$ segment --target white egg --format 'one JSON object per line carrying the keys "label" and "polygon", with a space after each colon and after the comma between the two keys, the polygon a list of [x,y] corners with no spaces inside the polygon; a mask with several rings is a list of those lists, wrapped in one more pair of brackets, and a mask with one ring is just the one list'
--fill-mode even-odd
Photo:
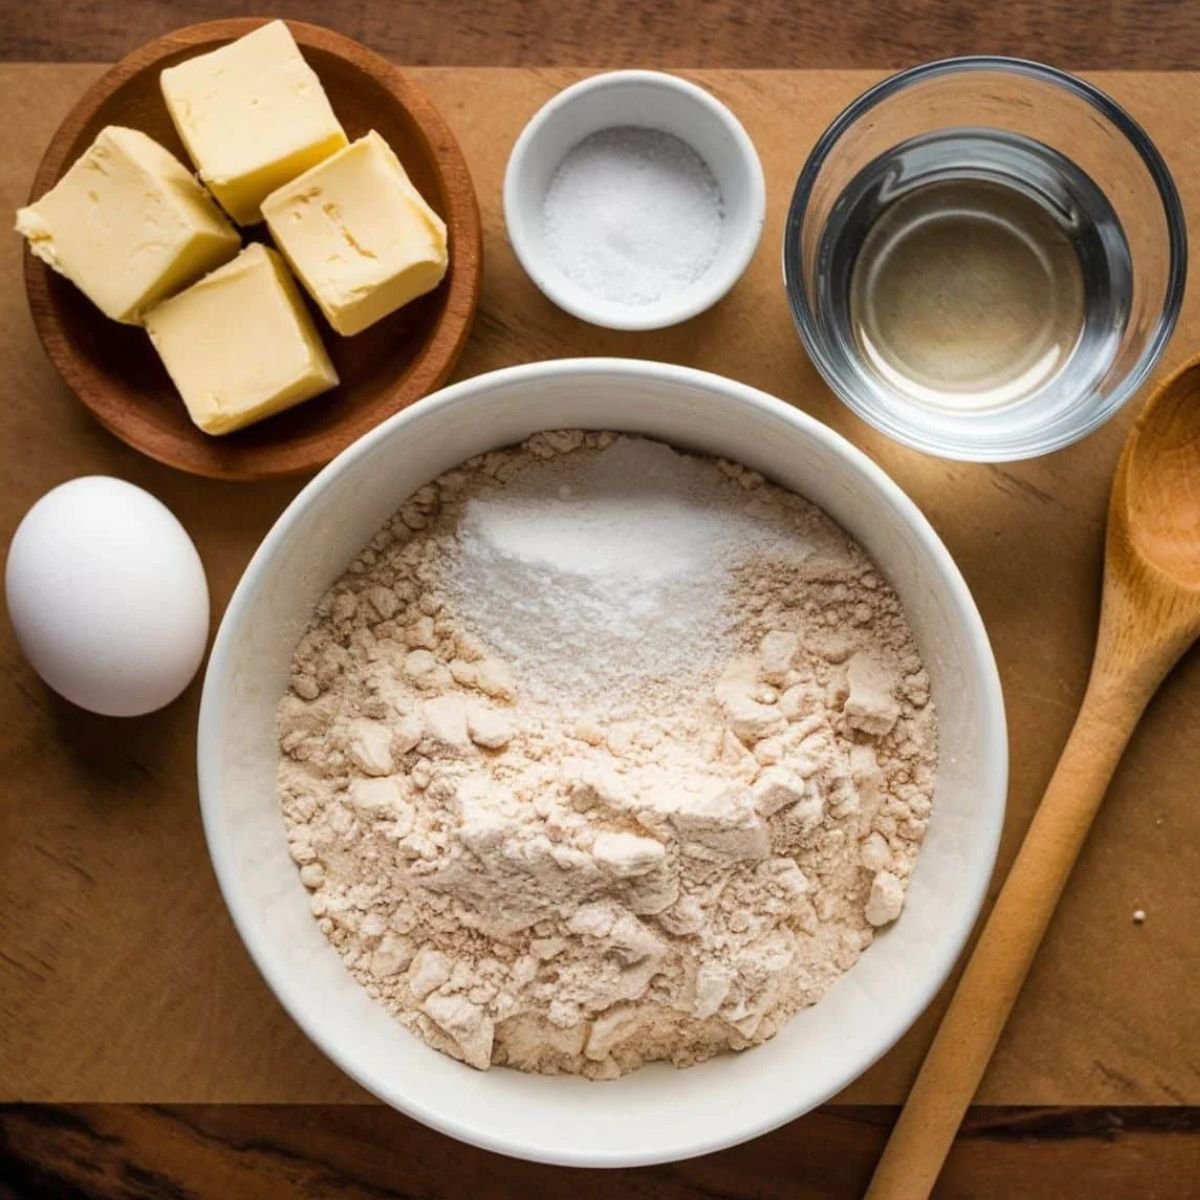
{"label": "white egg", "polygon": [[194,545],[181,524],[161,502],[142,489],[113,477],[91,476],[73,480],[50,491],[30,509],[13,535],[5,571],[8,613],[19,644],[35,670],[52,689],[79,706],[109,716],[133,716],[159,709],[179,695],[193,677],[204,655],[209,623],[209,596],[204,571]]}

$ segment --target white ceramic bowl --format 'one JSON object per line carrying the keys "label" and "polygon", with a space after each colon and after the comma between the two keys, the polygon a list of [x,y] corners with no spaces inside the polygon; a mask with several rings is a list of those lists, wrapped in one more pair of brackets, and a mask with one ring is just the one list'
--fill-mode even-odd
{"label": "white ceramic bowl", "polygon": [[[761,164],[753,143],[733,113],[704,89],[679,77],[659,72],[630,70],[598,74],[562,90],[533,116],[515,143],[507,165],[503,193],[505,216],[510,242],[522,266],[541,291],[560,308],[590,323],[619,330],[650,330],[677,324],[707,310],[729,291],[745,271],[758,245],[765,216],[765,184]],[[542,223],[542,206],[549,184],[565,155],[586,136],[614,126],[637,126],[667,131],[687,143],[707,162],[721,189],[725,212],[721,242],[714,261],[699,279],[682,293],[651,304],[627,305],[598,296],[579,286],[555,264],[546,246]]]}
{"label": "white ceramic bowl", "polygon": [[[267,982],[299,1025],[340,1067],[384,1101],[436,1129],[488,1149],[536,1160],[585,1166],[626,1166],[683,1158],[737,1143],[787,1122],[841,1090],[893,1044],[929,1002],[958,955],[983,901],[1002,825],[1007,773],[1005,720],[996,667],[980,617],[953,560],[919,511],[877,466],[838,434],[775,398],[718,376],[678,367],[620,359],[576,359],[507,368],[454,385],[391,418],[347,449],[307,485],[264,539],[228,605],[208,666],[199,723],[198,764],[203,817],[215,871],[239,932]],[[739,460],[817,502],[867,548],[901,597],[929,671],[940,720],[941,755],[932,817],[902,916],[816,1006],[797,1015],[773,1041],[746,1053],[725,1055],[684,1071],[656,1064],[613,1082],[529,1075],[501,1068],[482,1074],[434,1051],[396,1024],[355,982],[310,915],[307,895],[288,853],[276,789],[275,709],[289,679],[289,659],[319,597],[406,497],[420,485],[474,454],[520,440],[535,431],[564,427],[626,430]]]}

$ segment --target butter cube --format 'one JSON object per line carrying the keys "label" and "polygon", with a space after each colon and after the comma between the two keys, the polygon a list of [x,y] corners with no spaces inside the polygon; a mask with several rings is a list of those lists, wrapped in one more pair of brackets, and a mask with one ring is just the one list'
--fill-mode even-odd
{"label": "butter cube", "polygon": [[54,187],[33,204],[17,211],[16,230],[27,239],[32,253],[74,284],[111,319],[136,324],[145,310],[234,256],[241,246],[240,237],[185,167],[171,153],[140,131],[108,125]]}
{"label": "butter cube", "polygon": [[263,212],[276,243],[335,330],[344,335],[355,334],[438,285],[447,270],[446,225],[416,190],[393,151],[377,133],[372,131],[270,195],[263,203]]}
{"label": "butter cube", "polygon": [[260,203],[270,193],[348,143],[317,76],[301,54],[287,26],[278,19],[221,48],[193,58],[160,73],[161,88],[173,122],[202,178],[224,208],[240,225],[261,221]]}
{"label": "butter cube", "polygon": [[259,244],[251,244],[235,259],[147,313],[145,322],[149,335],[197,426],[209,434],[225,434],[293,406],[335,386],[339,381],[296,285],[277,253]]}

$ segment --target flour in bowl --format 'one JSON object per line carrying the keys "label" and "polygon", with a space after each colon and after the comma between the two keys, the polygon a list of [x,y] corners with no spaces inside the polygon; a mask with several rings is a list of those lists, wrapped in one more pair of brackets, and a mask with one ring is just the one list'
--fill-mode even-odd
{"label": "flour in bowl", "polygon": [[928,682],[898,600],[861,549],[816,507],[737,464],[686,455],[646,439],[562,430],[474,459],[416,492],[324,598],[296,653],[291,688],[280,704],[280,790],[290,846],[318,922],[358,980],[410,1030],[466,1063],[611,1078],[654,1059],[684,1065],[764,1041],[852,966],[878,929],[897,918],[931,807],[937,738]]}

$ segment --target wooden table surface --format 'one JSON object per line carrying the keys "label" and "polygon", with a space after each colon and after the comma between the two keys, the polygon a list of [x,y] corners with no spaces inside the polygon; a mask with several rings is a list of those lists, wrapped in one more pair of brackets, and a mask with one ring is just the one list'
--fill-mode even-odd
{"label": "wooden table surface", "polygon": [[[1008,862],[1062,743],[1084,682],[1095,615],[1104,493],[1130,412],[1079,446],[1035,463],[989,468],[939,463],[892,445],[851,418],[825,391],[799,349],[779,292],[775,257],[786,191],[812,139],[837,108],[886,68],[952,52],[1004,49],[1087,70],[1143,119],[1175,170],[1194,229],[1200,222],[1200,152],[1191,127],[1200,81],[1183,75],[1095,75],[1095,70],[1200,67],[1200,5],[1111,3],[1101,21],[1082,5],[906,3],[884,22],[869,1],[631,6],[611,1],[427,5],[356,0],[257,5],[72,0],[31,7],[13,0],[1,6],[0,125],[0,209],[20,202],[42,145],[96,68],[48,64],[107,60],[175,24],[253,10],[323,21],[408,64],[487,64],[488,69],[415,71],[458,133],[476,177],[487,228],[488,275],[479,322],[459,377],[513,362],[580,352],[654,356],[724,371],[798,403],[863,446],[919,501],[964,569],[994,640],[1010,711],[1014,785],[1001,863]],[[510,1195],[850,1197],[860,1192],[945,997],[870,1074],[828,1107],[746,1147],[671,1167],[614,1173],[554,1171],[471,1151],[370,1102],[307,1043],[272,1000],[236,941],[204,858],[191,767],[197,687],[164,713],[117,727],[55,700],[21,662],[6,626],[0,633],[0,1019],[0,1197],[336,1197]],[[1129,755],[937,1194],[948,1197],[1200,1195],[1200,1009],[1194,998],[1200,872],[1199,745],[1200,655],[1174,674]],[[658,64],[682,68],[735,106],[763,153],[772,202],[763,248],[745,282],[715,312],[660,336],[606,334],[583,327],[545,304],[512,261],[498,214],[498,183],[510,141],[534,107],[579,72],[494,67]],[[148,486],[180,515],[200,545],[218,612],[257,541],[298,485],[232,487],[192,479],[141,460],[91,424],[38,352],[19,287],[19,247],[9,238],[0,248],[0,337],[10,382],[0,421],[0,532],[6,542],[24,509],[48,486],[79,473],[109,472]],[[1169,363],[1200,343],[1200,296],[1193,287]],[[743,74],[713,68],[874,67],[877,73]]]}

